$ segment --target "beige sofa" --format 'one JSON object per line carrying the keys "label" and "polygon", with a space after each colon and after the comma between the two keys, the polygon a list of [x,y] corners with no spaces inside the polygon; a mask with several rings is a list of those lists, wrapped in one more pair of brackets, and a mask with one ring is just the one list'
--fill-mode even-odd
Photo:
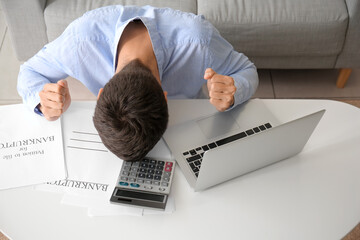
{"label": "beige sofa", "polygon": [[218,28],[221,33],[234,47],[237,51],[245,53],[259,68],[274,69],[341,69],[337,83],[337,87],[344,87],[352,68],[360,68],[360,0],[220,0],[96,0],[0,0],[7,22],[18,60],[24,61],[35,54],[44,45],[58,37],[69,23],[89,10],[108,5],[120,4],[125,5],[151,5],[159,7],[168,7],[203,15]]}

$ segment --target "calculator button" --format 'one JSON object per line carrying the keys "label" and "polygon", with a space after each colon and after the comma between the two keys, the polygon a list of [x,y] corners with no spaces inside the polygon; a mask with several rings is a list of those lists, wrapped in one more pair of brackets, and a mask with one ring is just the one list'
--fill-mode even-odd
{"label": "calculator button", "polygon": [[165,171],[167,172],[171,172],[172,168],[170,167],[165,167]]}
{"label": "calculator button", "polygon": [[158,165],[163,166],[164,166],[165,162],[163,161],[158,161]]}
{"label": "calculator button", "polygon": [[140,162],[133,162],[132,167],[139,167],[140,166]]}
{"label": "calculator button", "polygon": [[152,181],[150,180],[146,180],[145,183],[148,184],[152,184]]}
{"label": "calculator button", "polygon": [[124,162],[125,166],[131,166],[132,162],[126,161],[125,160],[125,164]]}
{"label": "calculator button", "polygon": [[130,176],[132,177],[136,177],[136,172],[130,172]]}
{"label": "calculator button", "polygon": [[156,168],[158,170],[163,170],[164,167],[160,165],[157,165]]}
{"label": "calculator button", "polygon": [[140,179],[138,179],[137,182],[140,183],[144,183],[144,180]]}
{"label": "calculator button", "polygon": [[170,177],[171,173],[172,172],[165,172],[163,176],[166,177]]}
{"label": "calculator button", "polygon": [[122,169],[125,171],[129,171],[130,170],[130,166],[126,166]]}
{"label": "calculator button", "polygon": [[160,186],[159,191],[165,191],[167,189],[162,187],[161,187]]}
{"label": "calculator button", "polygon": [[156,164],[156,160],[150,160],[150,164]]}
{"label": "calculator button", "polygon": [[140,178],[145,178],[147,176],[143,173],[141,173],[137,176]]}
{"label": "calculator button", "polygon": [[165,182],[169,182],[170,178],[166,177],[164,177],[163,180]]}
{"label": "calculator button", "polygon": [[122,176],[121,179],[121,180],[126,181],[128,181],[128,177],[126,177]]}
{"label": "calculator button", "polygon": [[148,167],[148,163],[142,163],[139,165],[143,168],[147,168]]}
{"label": "calculator button", "polygon": [[144,186],[145,189],[148,189],[150,190],[154,187],[150,186]]}
{"label": "calculator button", "polygon": [[130,186],[132,187],[139,188],[141,186],[139,184],[135,183],[131,183]]}
{"label": "calculator button", "polygon": [[161,176],[157,175],[153,178],[156,180],[161,180]]}
{"label": "calculator button", "polygon": [[129,172],[127,171],[123,171],[122,174],[124,176],[129,176]]}
{"label": "calculator button", "polygon": [[161,186],[168,187],[168,183],[167,182],[163,182],[162,181]]}
{"label": "calculator button", "polygon": [[120,182],[118,183],[122,186],[127,186],[130,185],[126,182]]}
{"label": "calculator button", "polygon": [[140,173],[146,173],[147,171],[147,169],[145,168],[141,168],[140,171]]}
{"label": "calculator button", "polygon": [[173,163],[171,162],[166,162],[166,165],[164,166],[168,167],[172,167],[173,165]]}
{"label": "calculator button", "polygon": [[159,181],[154,181],[153,183],[154,185],[158,185],[159,187],[160,183]]}
{"label": "calculator button", "polygon": [[150,160],[145,158],[141,161],[144,162],[148,163]]}
{"label": "calculator button", "polygon": [[155,172],[155,170],[151,170],[153,169],[149,170],[148,169],[148,174],[154,174]]}
{"label": "calculator button", "polygon": [[129,181],[132,182],[136,182],[136,178],[129,178]]}
{"label": "calculator button", "polygon": [[148,179],[153,179],[153,174],[147,174],[146,177]]}
{"label": "calculator button", "polygon": [[162,171],[160,170],[156,170],[155,173],[157,175],[162,175]]}
{"label": "calculator button", "polygon": [[149,164],[148,168],[149,167],[151,169],[155,169],[155,164]]}

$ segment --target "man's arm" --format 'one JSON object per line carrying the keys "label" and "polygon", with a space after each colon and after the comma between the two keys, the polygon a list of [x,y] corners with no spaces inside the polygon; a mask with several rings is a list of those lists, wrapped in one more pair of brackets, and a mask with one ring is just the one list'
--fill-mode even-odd
{"label": "man's arm", "polygon": [[67,109],[70,104],[71,100],[67,83],[63,79],[70,75],[74,76],[74,74],[71,66],[76,66],[76,59],[74,55],[75,46],[71,37],[70,30],[67,30],[57,39],[47,45],[21,66],[18,78],[18,91],[23,100],[24,103],[33,110],[37,107],[48,120],[56,120]]}
{"label": "man's arm", "polygon": [[210,99],[210,102],[220,111],[224,111],[232,108],[237,105],[249,100],[256,90],[258,85],[258,74],[255,66],[244,54],[236,52],[230,44],[215,31],[210,46],[210,57],[209,68],[205,70],[204,77],[207,81]]}

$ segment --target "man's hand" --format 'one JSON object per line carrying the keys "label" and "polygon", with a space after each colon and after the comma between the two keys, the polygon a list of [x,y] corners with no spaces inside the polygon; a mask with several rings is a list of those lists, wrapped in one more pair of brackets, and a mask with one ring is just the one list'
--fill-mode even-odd
{"label": "man's hand", "polygon": [[68,84],[66,80],[61,80],[56,83],[45,84],[42,91],[39,93],[40,99],[40,106],[39,108],[44,115],[47,120],[52,121],[57,120],[61,115],[63,113],[67,110],[71,103],[71,99],[69,91]]}
{"label": "man's hand", "polygon": [[234,95],[236,91],[236,87],[235,87],[233,78],[228,76],[217,74],[213,69],[209,68],[205,70],[204,79],[207,80],[207,85],[211,104],[215,106],[218,111],[224,111],[234,104]]}

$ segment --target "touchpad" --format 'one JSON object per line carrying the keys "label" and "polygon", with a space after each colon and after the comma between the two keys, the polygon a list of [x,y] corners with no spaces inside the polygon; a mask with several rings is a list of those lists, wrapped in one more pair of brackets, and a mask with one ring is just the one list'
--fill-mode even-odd
{"label": "touchpad", "polygon": [[227,133],[234,130],[238,129],[239,127],[235,120],[232,116],[230,112],[219,112],[212,116],[197,121],[197,123],[200,128],[206,137],[210,139]]}

